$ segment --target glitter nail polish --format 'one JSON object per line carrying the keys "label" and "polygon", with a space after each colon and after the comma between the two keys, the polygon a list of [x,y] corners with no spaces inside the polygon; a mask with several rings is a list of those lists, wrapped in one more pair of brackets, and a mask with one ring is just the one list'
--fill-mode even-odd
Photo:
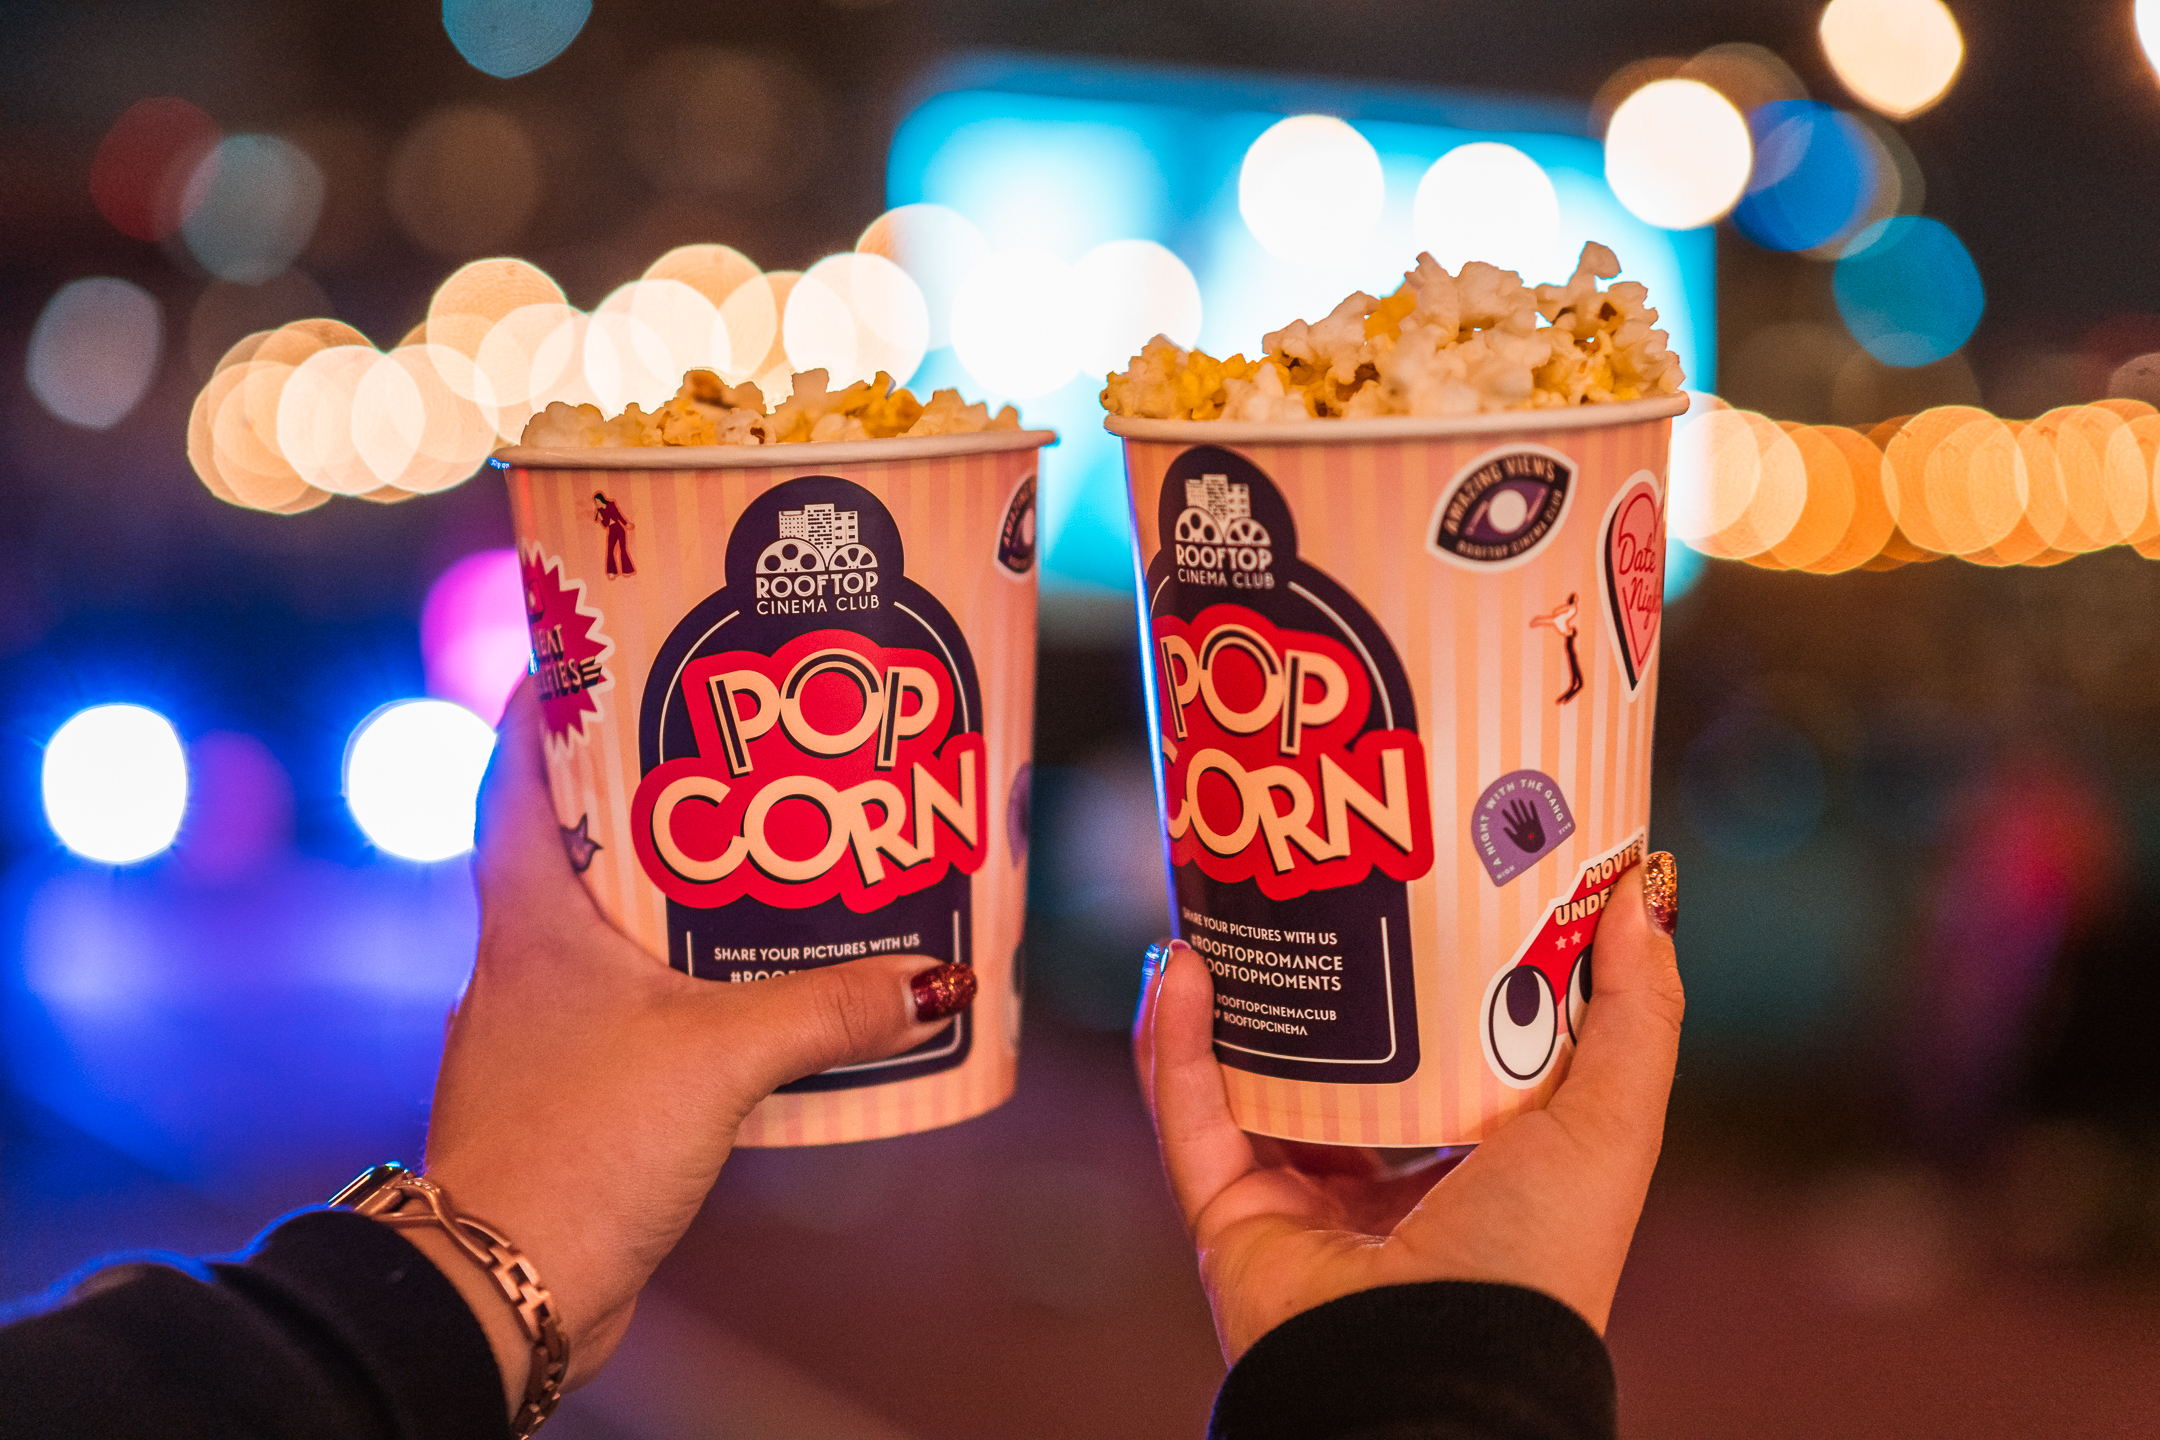
{"label": "glitter nail polish", "polygon": [[1649,920],[1657,929],[1668,936],[1676,934],[1678,919],[1677,870],[1674,858],[1668,851],[1651,853],[1644,861],[1643,889],[1644,901]]}
{"label": "glitter nail polish", "polygon": [[920,972],[910,982],[918,1022],[926,1023],[945,1019],[966,1008],[976,995],[978,983],[973,968],[955,964],[945,964]]}

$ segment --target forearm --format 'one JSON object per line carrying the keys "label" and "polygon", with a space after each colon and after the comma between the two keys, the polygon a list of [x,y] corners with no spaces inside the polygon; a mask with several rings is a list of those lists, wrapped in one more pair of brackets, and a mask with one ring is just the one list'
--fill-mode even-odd
{"label": "forearm", "polygon": [[373,1440],[429,1440],[500,1433],[505,1427],[497,1368],[473,1307],[421,1253],[392,1231],[356,1216],[312,1213],[298,1217],[264,1236],[246,1262],[208,1265],[187,1261],[116,1266],[91,1276],[65,1304],[0,1329],[0,1438],[19,1440],[108,1435],[221,1436],[236,1434],[305,1434]]}
{"label": "forearm", "polygon": [[1352,1294],[1293,1317],[1264,1336],[1242,1356],[1223,1385],[1210,1426],[1210,1440],[1351,1440],[1383,1434],[1393,1440],[1611,1440],[1617,1430],[1615,1382],[1606,1350],[1588,1323],[1558,1300],[1517,1286],[1452,1281],[1392,1286]]}

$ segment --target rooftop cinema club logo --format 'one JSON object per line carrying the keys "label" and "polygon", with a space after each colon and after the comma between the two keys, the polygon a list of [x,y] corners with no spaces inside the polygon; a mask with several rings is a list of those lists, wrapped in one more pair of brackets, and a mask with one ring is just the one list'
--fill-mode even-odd
{"label": "rooftop cinema club logo", "polygon": [[759,554],[754,587],[758,615],[813,614],[877,609],[879,570],[877,554],[859,540],[859,512],[839,510],[831,503],[814,503],[778,514],[777,537]]}
{"label": "rooftop cinema club logo", "polygon": [[1231,482],[1226,475],[1210,473],[1184,481],[1185,506],[1173,525],[1174,556],[1180,583],[1244,589],[1270,589],[1274,586],[1272,541],[1267,528],[1251,515],[1250,484]]}

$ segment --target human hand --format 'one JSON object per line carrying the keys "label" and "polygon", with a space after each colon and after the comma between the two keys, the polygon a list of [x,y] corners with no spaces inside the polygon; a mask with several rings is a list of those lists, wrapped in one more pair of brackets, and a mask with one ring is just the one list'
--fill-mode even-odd
{"label": "human hand", "polygon": [[[1198,954],[1180,942],[1168,946],[1144,994],[1134,1038],[1136,1064],[1173,1194],[1197,1245],[1201,1273],[1225,1356],[1234,1363],[1260,1336],[1296,1314],[1348,1294],[1387,1285],[1453,1279],[1501,1282],[1539,1290],[1573,1307],[1601,1334],[1660,1148],[1684,1002],[1669,928],[1653,926],[1643,900],[1645,866],[1623,875],[1602,915],[1596,941],[1596,987],[1568,1073],[1546,1108],[1518,1116],[1459,1161],[1395,1163],[1386,1152],[1293,1143],[1247,1135],[1232,1121],[1212,1045],[1212,982]],[[1663,869],[1666,914],[1673,914],[1669,855],[1648,862]]]}
{"label": "human hand", "polygon": [[[696,980],[666,966],[606,922],[568,861],[544,774],[539,709],[528,682],[511,701],[481,796],[476,874],[483,919],[475,969],[450,1025],[429,1125],[426,1172],[460,1209],[496,1229],[527,1254],[552,1293],[570,1345],[572,1387],[590,1378],[618,1345],[643,1285],[698,1212],[749,1110],[779,1085],[842,1064],[883,1058],[923,1043],[974,996],[973,971],[907,955],[881,956],[745,985]],[[495,1283],[436,1230],[405,1229],[460,1290],[491,1337],[511,1407],[522,1398],[531,1349]]]}

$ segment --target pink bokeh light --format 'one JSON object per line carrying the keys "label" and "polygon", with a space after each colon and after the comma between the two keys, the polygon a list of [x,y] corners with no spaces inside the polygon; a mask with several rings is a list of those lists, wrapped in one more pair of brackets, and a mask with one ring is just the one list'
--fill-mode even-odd
{"label": "pink bokeh light", "polygon": [[530,648],[520,568],[515,551],[507,548],[469,554],[450,565],[431,586],[423,606],[421,642],[428,694],[464,705],[492,725],[497,724],[515,687],[529,671]]}

